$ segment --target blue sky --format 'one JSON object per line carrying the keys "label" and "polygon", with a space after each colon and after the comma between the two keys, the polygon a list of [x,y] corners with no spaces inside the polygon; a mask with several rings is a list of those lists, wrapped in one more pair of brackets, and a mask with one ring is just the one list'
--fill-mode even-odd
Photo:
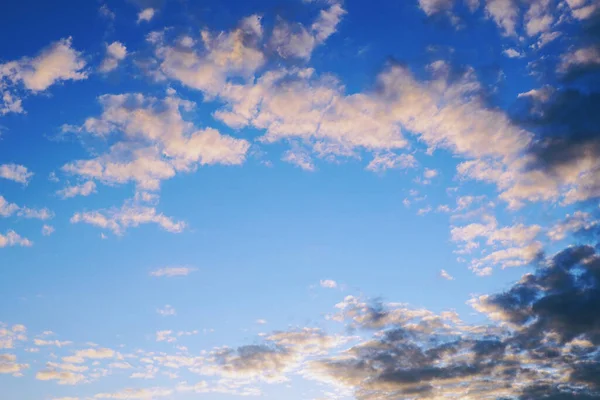
{"label": "blue sky", "polygon": [[[594,0],[409,0],[405,1],[313,0],[218,1],[124,0],[100,2],[23,0],[2,6],[0,26],[0,397],[11,400],[164,399],[232,399],[247,396],[269,399],[463,399],[600,398],[600,383],[588,374],[600,365],[597,311],[600,290],[597,247],[600,147],[597,116],[600,64],[600,3]],[[562,347],[560,358],[547,356]]]}

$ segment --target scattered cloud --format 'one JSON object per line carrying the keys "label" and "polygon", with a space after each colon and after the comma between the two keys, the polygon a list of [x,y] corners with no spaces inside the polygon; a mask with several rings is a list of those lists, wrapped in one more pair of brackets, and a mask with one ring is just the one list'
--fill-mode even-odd
{"label": "scattered cloud", "polygon": [[31,179],[34,174],[31,172],[24,166],[16,164],[4,164],[0,166],[0,178],[8,179],[21,184],[27,185]]}
{"label": "scattered cloud", "polygon": [[176,267],[168,267],[160,268],[151,272],[150,271],[150,275],[156,277],[169,277],[182,276],[186,276],[193,272],[197,270],[197,268],[181,266]]}

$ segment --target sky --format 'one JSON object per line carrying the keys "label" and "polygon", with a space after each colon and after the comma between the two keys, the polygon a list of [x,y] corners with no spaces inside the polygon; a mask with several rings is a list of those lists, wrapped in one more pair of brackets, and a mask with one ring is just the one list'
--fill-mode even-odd
{"label": "sky", "polygon": [[397,400],[403,399],[600,400],[600,29],[599,0],[143,0],[57,1],[22,0],[5,2],[0,11],[0,398],[10,400],[176,399]]}

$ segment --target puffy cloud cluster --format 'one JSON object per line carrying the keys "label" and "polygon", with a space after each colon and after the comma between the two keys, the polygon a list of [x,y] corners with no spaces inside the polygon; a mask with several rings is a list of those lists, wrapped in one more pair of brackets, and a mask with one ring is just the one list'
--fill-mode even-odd
{"label": "puffy cloud cluster", "polygon": [[99,68],[100,72],[109,72],[117,68],[120,61],[122,61],[127,55],[127,48],[121,43],[116,41],[107,46],[106,51],[106,55]]}
{"label": "puffy cloud cluster", "polygon": [[20,113],[24,112],[20,95],[22,86],[27,92],[36,93],[44,91],[56,83],[69,80],[80,80],[88,78],[85,69],[86,63],[81,53],[72,48],[72,41],[70,37],[53,43],[33,58],[25,57],[21,59],[0,64],[0,116],[9,112]]}
{"label": "puffy cloud cluster", "polygon": [[[238,165],[244,161],[249,145],[248,141],[220,134],[217,130],[210,128],[197,130],[190,122],[183,120],[182,111],[190,111],[195,104],[170,95],[162,100],[140,94],[125,94],[123,95],[103,95],[99,99],[104,111],[99,118],[89,117],[82,126],[64,126],[63,130],[89,134],[107,138],[121,134],[110,147],[109,151],[93,159],[73,161],[63,166],[63,171],[87,179],[96,180],[109,184],[119,184],[134,181],[140,189],[151,190],[158,190],[161,180],[173,177],[177,172],[194,170],[198,165],[211,165],[215,164]],[[65,189],[65,194],[82,193],[88,187],[77,190]]]}
{"label": "puffy cloud cluster", "polygon": [[33,175],[25,166],[16,164],[2,164],[0,167],[0,178],[6,179],[26,185],[28,184]]}

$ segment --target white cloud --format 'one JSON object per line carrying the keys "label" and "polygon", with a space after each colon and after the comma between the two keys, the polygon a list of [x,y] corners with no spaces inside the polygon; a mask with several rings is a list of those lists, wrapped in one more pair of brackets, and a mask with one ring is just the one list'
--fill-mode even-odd
{"label": "white cloud", "polygon": [[440,277],[441,277],[447,280],[454,280],[455,278],[449,274],[446,270],[442,269],[440,272]]}
{"label": "white cloud", "polygon": [[438,176],[439,173],[440,172],[434,169],[425,168],[424,173],[423,175],[425,179],[431,179],[437,176]]}
{"label": "white cloud", "polygon": [[133,389],[131,388],[125,389],[121,391],[112,393],[100,393],[95,395],[94,398],[105,399],[132,400],[150,400],[155,399],[161,397],[167,397],[173,395],[173,389],[168,389],[155,387],[153,388]]}
{"label": "white cloud", "polygon": [[150,223],[156,224],[166,231],[173,233],[177,233],[182,232],[186,225],[184,221],[175,221],[161,213],[157,212],[156,208],[139,204],[134,201],[126,201],[124,205],[119,209],[113,208],[106,210],[78,212],[74,213],[70,220],[71,223],[86,223],[104,229],[110,230],[116,235],[122,235],[128,228]]}
{"label": "white cloud", "polygon": [[472,257],[470,268],[478,275],[489,275],[495,265],[504,268],[520,266],[532,262],[539,254],[543,245],[536,239],[541,230],[539,225],[527,226],[523,224],[517,224],[512,226],[500,227],[494,217],[486,216],[483,223],[473,223],[451,229],[451,239],[459,244],[458,254],[469,254],[484,244],[490,248],[492,252],[481,251],[479,255]]}
{"label": "white cloud", "polygon": [[0,354],[0,374],[7,374],[20,375],[21,371],[28,368],[30,366],[27,364],[20,364],[16,362],[18,360],[14,354]]}
{"label": "white cloud", "polygon": [[82,184],[65,187],[64,189],[58,191],[57,194],[63,198],[71,198],[77,196],[87,196],[91,194],[96,192],[96,186],[95,182],[91,181],[87,181]]}
{"label": "white cloud", "polygon": [[10,349],[14,347],[15,342],[27,340],[26,334],[26,330],[25,326],[21,325],[14,325],[10,327],[0,322],[0,349]]}
{"label": "white cloud", "polygon": [[249,146],[248,141],[221,134],[213,128],[196,129],[192,123],[184,120],[179,109],[191,110],[193,103],[169,96],[162,100],[140,94],[125,94],[123,95],[102,95],[99,99],[104,110],[100,118],[88,118],[81,127],[69,128],[104,137],[114,137],[122,139],[111,146],[109,151],[93,159],[72,161],[62,167],[64,172],[78,175],[87,179],[96,179],[108,184],[121,184],[131,181],[135,181],[140,189],[151,190],[158,189],[162,180],[171,178],[178,172],[191,172],[200,165],[238,165],[244,162]]}
{"label": "white cloud", "polygon": [[508,48],[503,51],[503,54],[510,58],[519,58],[523,57],[523,54],[517,50],[513,48]]}
{"label": "white cloud", "polygon": [[267,61],[258,45],[263,33],[260,18],[257,14],[242,19],[238,28],[230,32],[212,33],[206,30],[201,33],[201,49],[177,46],[168,46],[161,40],[152,40],[157,44],[156,55],[161,60],[160,69],[163,74],[193,88],[201,90],[209,96],[217,95],[223,88],[228,78],[237,77],[248,78]]}
{"label": "white cloud", "polygon": [[320,282],[320,286],[323,288],[329,288],[331,289],[339,287],[336,281],[327,279],[328,280],[321,280]]}
{"label": "white cloud", "polygon": [[173,331],[169,330],[164,330],[162,331],[157,331],[156,334],[156,341],[159,342],[165,341],[169,343],[171,343],[177,341],[177,337],[173,336]]}
{"label": "white cloud", "polygon": [[177,267],[166,267],[158,269],[154,271],[150,272],[150,275],[156,277],[163,277],[186,276],[198,269],[191,267],[187,267],[179,266]]}
{"label": "white cloud", "polygon": [[449,11],[453,8],[454,4],[454,0],[418,0],[419,7],[429,16],[436,14],[443,11]]}
{"label": "white cloud", "polygon": [[91,359],[95,360],[112,358],[117,354],[113,350],[108,348],[104,348],[94,347],[95,348],[90,348],[76,351],[72,356],[67,356],[62,358],[63,361],[67,363],[78,364],[84,363],[86,359]]}
{"label": "white cloud", "polygon": [[428,206],[421,208],[417,211],[417,215],[422,216],[423,216],[431,212],[432,211],[432,207],[431,206]]}
{"label": "white cloud", "polygon": [[297,147],[296,149],[288,150],[283,154],[282,159],[284,161],[297,166],[306,171],[315,171],[315,167],[313,162],[308,152],[302,149]]}
{"label": "white cloud", "polygon": [[137,22],[138,24],[142,22],[143,21],[148,22],[155,16],[156,12],[156,10],[152,8],[146,8],[139,12],[137,18],[138,16]]}
{"label": "white cloud", "polygon": [[120,61],[122,61],[127,55],[127,48],[121,43],[116,41],[107,46],[106,51],[106,55],[99,68],[100,71],[105,73],[116,69]]}
{"label": "white cloud", "polygon": [[34,344],[37,346],[52,346],[61,347],[66,346],[72,344],[72,342],[70,341],[49,340],[40,339],[34,339]]}
{"label": "white cloud", "polygon": [[377,153],[367,166],[366,169],[371,171],[378,172],[384,171],[388,169],[407,169],[416,167],[417,162],[413,155],[409,154],[397,154],[390,152],[386,152],[384,153]]}
{"label": "white cloud", "polygon": [[74,385],[81,382],[85,380],[85,376],[81,374],[68,371],[62,371],[50,369],[39,371],[36,375],[36,379],[44,381],[53,380],[57,380],[59,385]]}
{"label": "white cloud", "polygon": [[22,184],[27,185],[34,174],[31,172],[24,166],[16,164],[4,164],[0,166],[0,178],[11,180]]}
{"label": "white cloud", "polygon": [[598,225],[600,221],[594,219],[590,213],[580,211],[576,211],[572,214],[566,216],[564,220],[554,225],[547,233],[548,236],[551,240],[556,241],[564,239],[568,234],[582,230],[588,230]]}
{"label": "white cloud", "polygon": [[583,68],[600,65],[600,49],[596,46],[590,46],[588,47],[583,47],[561,55],[561,61],[558,67],[558,71],[562,73],[567,73],[578,68]]}
{"label": "white cloud", "polygon": [[55,229],[53,226],[44,224],[42,228],[42,235],[45,236],[50,236],[53,232],[54,234]]}
{"label": "white cloud", "polygon": [[[159,308],[156,310],[159,315],[164,316],[171,316],[176,315],[176,311],[172,306],[167,304],[163,308]],[[159,275],[154,275],[157,276]]]}
{"label": "white cloud", "polygon": [[337,26],[340,22],[342,17],[346,12],[339,3],[334,2],[328,9],[321,10],[319,16],[312,25],[308,28],[300,24],[292,24],[282,20],[279,20],[273,30],[270,42],[271,47],[283,58],[298,58],[308,60],[316,47],[321,44],[337,30]]}
{"label": "white cloud", "polygon": [[116,17],[115,13],[111,10],[110,10],[106,4],[102,4],[99,9],[99,13],[101,16],[110,20],[114,20]]}
{"label": "white cloud", "polygon": [[53,43],[34,58],[24,57],[18,60],[8,62],[0,65],[0,114],[5,114],[9,112],[24,112],[19,95],[19,83],[28,91],[37,93],[47,89],[54,84],[62,81],[87,79],[87,74],[84,69],[86,64],[80,53],[72,48],[72,41],[70,37]]}
{"label": "white cloud", "polygon": [[516,36],[516,27],[519,15],[519,6],[515,0],[486,0],[485,10],[489,17],[493,19],[496,24],[501,28],[506,36]]}
{"label": "white cloud", "polygon": [[0,233],[0,248],[7,247],[18,246],[25,247],[29,247],[33,245],[33,242],[26,238],[22,237],[13,230],[9,230],[4,234]]}

